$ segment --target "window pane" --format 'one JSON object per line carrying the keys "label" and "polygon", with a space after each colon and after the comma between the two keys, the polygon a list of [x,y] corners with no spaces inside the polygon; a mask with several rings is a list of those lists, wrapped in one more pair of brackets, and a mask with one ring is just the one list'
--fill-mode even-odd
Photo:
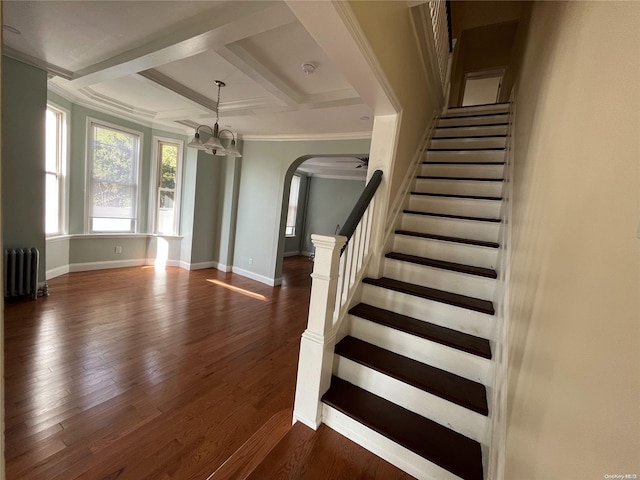
{"label": "window pane", "polygon": [[177,177],[179,166],[179,152],[180,144],[158,141],[159,169],[158,187],[157,194],[155,231],[160,234],[171,235],[176,234],[177,213],[175,203],[176,199]]}
{"label": "window pane", "polygon": [[165,191],[161,190],[159,198],[157,233],[169,235],[174,234],[175,217],[174,210],[174,191]]}
{"label": "window pane", "polygon": [[94,148],[93,169],[92,173],[95,180],[100,180],[117,183],[126,183],[130,184],[135,183],[137,143],[134,135],[116,131],[96,126],[94,129]]}
{"label": "window pane", "polygon": [[170,190],[160,189],[159,202],[159,208],[162,210],[169,210],[173,209],[174,205],[174,191]]}
{"label": "window pane", "polygon": [[162,188],[175,189],[178,154],[178,145],[161,143],[161,166],[160,187]]}
{"label": "window pane", "polygon": [[92,195],[92,217],[99,217],[135,218],[135,187],[127,185],[122,185],[105,182],[98,182],[93,184]]}
{"label": "window pane", "polygon": [[59,185],[57,175],[46,173],[46,195],[45,218],[45,234],[52,234],[59,233]]}
{"label": "window pane", "polygon": [[133,230],[133,224],[132,220],[128,219],[106,218],[93,218],[91,228],[92,231],[103,232],[128,232]]}
{"label": "window pane", "polygon": [[285,232],[285,235],[294,236],[295,234],[295,228],[297,213],[297,206],[299,194],[300,178],[299,176],[293,176],[292,179],[290,191],[289,201],[287,217]]}
{"label": "window pane", "polygon": [[58,167],[59,163],[58,160],[60,136],[60,125],[61,115],[47,108],[46,113],[46,165],[45,167],[47,172],[58,172]]}

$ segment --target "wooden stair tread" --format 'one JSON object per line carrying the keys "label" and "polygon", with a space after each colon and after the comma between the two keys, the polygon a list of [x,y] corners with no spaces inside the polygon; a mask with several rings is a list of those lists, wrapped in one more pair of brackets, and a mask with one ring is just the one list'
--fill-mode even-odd
{"label": "wooden stair tread", "polygon": [[417,388],[483,415],[488,415],[488,408],[486,398],[486,389],[484,385],[387,350],[348,335],[335,346],[335,354],[365,366]]}
{"label": "wooden stair tread", "polygon": [[[461,140],[476,139],[499,138],[505,138],[508,136],[505,134],[487,134],[483,135],[472,135],[461,137],[455,137],[447,136],[439,137],[433,136],[431,140]],[[451,128],[449,127],[442,127],[445,128]]]}
{"label": "wooden stair tread", "polygon": [[463,128],[486,127],[509,126],[508,122],[498,122],[500,123],[478,124],[461,125],[441,126],[436,126],[436,131],[437,129],[456,128]]}
{"label": "wooden stair tread", "polygon": [[503,115],[509,115],[509,111],[505,112],[501,112],[479,113],[475,113],[467,115],[444,115],[439,118],[442,120],[453,119],[468,118],[487,117]]}
{"label": "wooden stair tread", "polygon": [[495,102],[491,103],[488,103],[472,105],[465,106],[449,107],[448,106],[448,111],[464,109],[471,109],[475,108],[480,109],[483,107],[487,107],[504,106],[510,105],[511,102]]}
{"label": "wooden stair tread", "polygon": [[401,235],[445,241],[472,245],[491,248],[500,248],[498,243],[457,237],[453,237],[427,233],[418,232],[406,230],[396,230],[395,233]]}
{"label": "wooden stair tread", "polygon": [[493,182],[502,182],[505,180],[501,178],[479,178],[459,177],[437,176],[426,176],[420,175],[415,178],[421,179],[444,180],[472,181]]}
{"label": "wooden stair tread", "polygon": [[497,223],[501,223],[501,219],[489,218],[479,217],[465,216],[449,214],[431,212],[427,212],[411,210],[403,210],[403,213],[410,214],[439,217],[456,219],[477,221]]}
{"label": "wooden stair tread", "polygon": [[421,192],[411,192],[410,195],[425,196],[429,196],[451,198],[476,199],[477,200],[492,200],[501,201],[503,197],[479,196],[472,195],[450,194],[441,193]]}
{"label": "wooden stair tread", "polygon": [[363,278],[364,283],[423,298],[491,315],[495,314],[493,303],[489,301],[444,291],[400,281],[385,277],[377,279],[371,278]]}
{"label": "wooden stair tread", "polygon": [[466,274],[479,276],[493,279],[497,279],[497,272],[493,269],[491,269],[451,262],[396,252],[390,252],[385,255],[386,258],[432,267],[444,269]]}
{"label": "wooden stair tread", "polygon": [[479,443],[436,423],[334,376],[329,389],[321,400],[328,405],[435,464],[466,480],[483,480],[483,472],[481,447]]}
{"label": "wooden stair tread", "polygon": [[504,147],[499,148],[491,147],[481,147],[477,148],[430,148],[426,150],[436,152],[470,152],[491,151],[504,151],[507,149]]}
{"label": "wooden stair tread", "polygon": [[442,166],[442,165],[446,166],[451,165],[465,165],[476,166],[474,165],[483,166],[500,166],[505,164],[505,161],[499,162],[445,162],[427,161],[423,161],[422,164],[425,165],[438,165]]}
{"label": "wooden stair tread", "polygon": [[427,322],[394,312],[365,304],[360,303],[349,310],[350,314],[367,320],[382,325],[459,350],[488,359],[492,358],[489,340]]}

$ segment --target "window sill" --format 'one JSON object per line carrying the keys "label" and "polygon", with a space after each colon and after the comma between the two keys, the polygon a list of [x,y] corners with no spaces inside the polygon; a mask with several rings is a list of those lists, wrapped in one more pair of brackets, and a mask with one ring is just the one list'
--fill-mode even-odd
{"label": "window sill", "polygon": [[169,240],[182,240],[184,236],[174,235],[153,234],[145,233],[96,233],[94,234],[69,234],[46,237],[46,241],[59,241],[71,239],[106,239],[129,238],[163,238]]}
{"label": "window sill", "polygon": [[73,236],[66,234],[58,234],[54,235],[46,236],[45,241],[48,242],[54,242],[68,240]]}

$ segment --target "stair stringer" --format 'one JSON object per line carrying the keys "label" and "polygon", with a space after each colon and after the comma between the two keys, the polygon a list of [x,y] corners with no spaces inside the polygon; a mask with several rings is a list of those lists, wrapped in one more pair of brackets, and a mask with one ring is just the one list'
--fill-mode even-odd
{"label": "stair stringer", "polygon": [[502,217],[503,221],[500,228],[499,245],[496,266],[499,275],[497,281],[494,298],[494,305],[496,312],[491,342],[491,348],[494,355],[493,362],[493,380],[487,390],[490,412],[485,435],[489,442],[489,448],[483,451],[483,463],[485,467],[485,478],[495,480],[503,480],[506,443],[507,379],[509,312],[510,291],[509,282],[511,273],[510,250],[512,236],[513,174],[514,152],[513,126],[515,121],[516,109],[515,96],[512,90],[505,160]]}

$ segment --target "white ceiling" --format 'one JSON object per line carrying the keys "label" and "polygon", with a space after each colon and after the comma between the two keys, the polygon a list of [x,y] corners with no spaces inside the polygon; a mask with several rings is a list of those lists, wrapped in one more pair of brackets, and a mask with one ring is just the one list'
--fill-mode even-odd
{"label": "white ceiling", "polygon": [[317,157],[309,158],[298,167],[297,171],[305,174],[309,176],[315,176],[323,178],[329,178],[340,179],[366,181],[367,169],[357,157],[349,156],[339,157],[341,156],[327,156],[325,157]]}
{"label": "white ceiling", "polygon": [[[280,138],[328,137],[361,138],[371,134],[373,113],[282,1],[23,1],[4,1],[4,54],[47,69],[51,75],[50,89],[74,101],[161,128],[189,133],[199,124],[215,123],[217,90],[213,80],[220,79],[228,85],[221,90],[220,124],[247,138],[275,137]],[[312,75],[305,74],[300,66],[308,61],[318,67]]]}

